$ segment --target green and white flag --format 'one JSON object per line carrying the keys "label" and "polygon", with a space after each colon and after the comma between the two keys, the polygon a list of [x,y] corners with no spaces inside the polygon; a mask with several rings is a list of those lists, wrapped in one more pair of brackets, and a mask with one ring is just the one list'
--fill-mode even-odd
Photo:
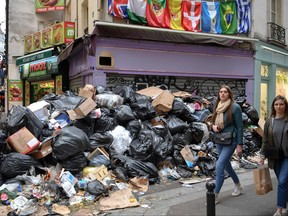
{"label": "green and white flag", "polygon": [[132,23],[139,24],[147,24],[146,16],[146,12],[147,0],[128,0],[128,9],[127,7],[129,21]]}

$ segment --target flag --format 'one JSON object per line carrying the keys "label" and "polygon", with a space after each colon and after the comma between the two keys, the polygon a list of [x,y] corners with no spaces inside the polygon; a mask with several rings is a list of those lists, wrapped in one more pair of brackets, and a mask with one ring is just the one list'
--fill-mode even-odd
{"label": "flag", "polygon": [[200,29],[199,23],[200,25],[200,20],[202,8],[202,6],[201,2],[197,2],[190,0],[188,1],[186,0],[182,2],[182,26],[185,30],[190,31],[198,32],[202,31]]}
{"label": "flag", "polygon": [[166,0],[147,0],[146,15],[147,22],[149,26],[157,27],[162,28],[170,28],[170,25],[169,12],[167,9],[166,4]]}
{"label": "flag", "polygon": [[234,1],[231,1],[227,2],[221,2],[220,5],[220,19],[222,31],[222,34],[236,34],[237,30],[237,19],[236,6],[236,2]]}
{"label": "flag", "polygon": [[212,33],[216,33],[221,34],[222,30],[221,31],[220,18],[220,6],[219,2],[202,2],[202,31],[205,32]]}
{"label": "flag", "polygon": [[168,8],[170,19],[170,28],[172,29],[181,30],[185,30],[182,27],[181,7],[181,1],[179,0],[167,0],[168,2]]}
{"label": "flag", "polygon": [[129,0],[108,0],[108,14],[112,15],[113,16],[122,18],[127,19],[128,17],[127,9],[128,1]]}
{"label": "flag", "polygon": [[251,0],[237,0],[237,4],[238,18],[238,33],[247,33],[250,31],[251,21]]}
{"label": "flag", "polygon": [[129,0],[128,3],[128,9],[127,7],[129,21],[132,23],[143,24],[147,24],[146,15],[146,10],[147,0]]}

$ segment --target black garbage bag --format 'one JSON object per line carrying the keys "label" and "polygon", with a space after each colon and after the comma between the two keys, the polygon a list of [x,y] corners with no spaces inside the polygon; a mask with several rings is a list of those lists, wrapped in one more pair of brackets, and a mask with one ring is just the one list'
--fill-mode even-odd
{"label": "black garbage bag", "polygon": [[25,107],[18,105],[15,106],[13,105],[8,114],[7,119],[7,132],[8,136],[12,135],[13,134],[22,128],[25,127],[37,138],[40,136],[43,128],[43,124],[33,112],[29,109]]}
{"label": "black garbage bag", "polygon": [[10,152],[11,151],[6,141],[7,137],[6,133],[4,131],[0,130],[0,153],[2,153],[6,154]]}
{"label": "black garbage bag", "polygon": [[183,178],[190,178],[194,175],[192,175],[194,170],[188,167],[189,166],[182,165],[178,165],[176,168],[177,173]]}
{"label": "black garbage bag", "polygon": [[29,170],[31,166],[38,168],[41,167],[41,164],[35,159],[28,155],[26,155],[18,153],[10,153],[7,155],[5,155],[4,159],[1,164],[0,167],[0,172],[3,176],[4,178],[8,179],[16,177],[17,175],[21,175],[25,174]]}
{"label": "black garbage bag", "polygon": [[94,133],[99,132],[111,131],[111,130],[115,129],[116,125],[117,126],[116,122],[114,118],[109,116],[101,116],[101,118],[97,119],[96,119],[94,127]]}
{"label": "black garbage bag", "polygon": [[113,162],[115,161],[119,162],[122,166],[126,168],[126,172],[128,173],[129,177],[146,177],[148,178],[150,183],[154,183],[159,182],[158,170],[154,164],[150,162],[145,162],[133,159],[133,158],[127,156],[121,155],[117,154],[119,155],[114,155]]}
{"label": "black garbage bag", "polygon": [[85,166],[87,166],[88,162],[89,162],[87,158],[86,157],[83,152],[79,152],[81,153],[77,153],[77,154],[63,160],[59,161],[60,165],[67,171],[69,171],[74,175],[75,175],[82,171]]}
{"label": "black garbage bag", "polygon": [[189,128],[189,125],[185,122],[177,117],[172,115],[170,115],[166,121],[167,126],[171,134],[172,135],[176,134],[185,130]]}
{"label": "black garbage bag", "polygon": [[204,109],[202,110],[196,110],[192,115],[196,122],[200,122],[204,123],[207,118],[211,113],[209,109]]}
{"label": "black garbage bag", "polygon": [[180,152],[182,150],[176,150],[176,148],[173,152],[173,156],[174,160],[177,165],[185,165],[186,163],[183,157]]}
{"label": "black garbage bag", "polygon": [[123,103],[126,104],[124,103],[129,103],[135,101],[135,93],[133,89],[129,86],[116,86],[113,91],[113,93],[118,95],[122,97],[124,99]]}
{"label": "black garbage bag", "polygon": [[0,187],[4,184],[5,180],[1,173],[0,174]]}
{"label": "black garbage bag", "polygon": [[148,161],[153,162],[154,158],[154,147],[153,149],[154,144],[159,138],[153,131],[145,129],[144,129],[142,130],[141,130],[136,138],[134,138],[130,144],[129,149],[129,155],[133,157],[134,159],[142,161]]}
{"label": "black garbage bag", "polygon": [[86,98],[80,96],[76,96],[76,95],[69,91],[66,91],[64,94],[60,95],[56,95],[53,93],[47,94],[41,99],[44,100],[51,105],[51,110],[72,110],[74,109],[86,100]]}
{"label": "black garbage bag", "polygon": [[174,148],[179,150],[180,152],[182,148],[187,144],[191,144],[193,139],[192,131],[188,129],[188,130],[183,131],[174,135],[173,138],[172,144],[174,147]]}
{"label": "black garbage bag", "polygon": [[215,176],[216,160],[216,158],[208,156],[204,157],[199,157],[197,161],[197,164],[200,168],[203,174],[204,174],[208,177],[210,177],[214,178]]}
{"label": "black garbage bag", "polygon": [[206,98],[210,104],[208,108],[211,113],[213,113],[213,112],[215,105],[217,97],[213,96],[210,96],[206,97]]}
{"label": "black garbage bag", "polygon": [[3,130],[6,134],[7,132],[7,122],[8,124],[7,117],[8,113],[4,113],[2,112],[0,116],[0,130]]}
{"label": "black garbage bag", "polygon": [[169,115],[174,115],[180,119],[184,121],[189,123],[195,121],[196,121],[192,115],[190,110],[184,102],[177,99],[174,99],[172,109],[169,111]]}
{"label": "black garbage bag", "polygon": [[113,140],[113,136],[107,131],[105,132],[101,132],[95,133],[91,136],[89,137],[90,145],[90,149],[93,150],[99,147],[108,147],[112,144]]}
{"label": "black garbage bag", "polygon": [[84,117],[85,118],[75,120],[73,124],[73,126],[74,126],[80,129],[87,134],[88,138],[89,137],[94,133],[95,119],[88,115]]}
{"label": "black garbage bag", "polygon": [[241,97],[237,97],[235,100],[235,101],[239,106],[240,104],[241,109],[246,102],[246,97],[240,96]]}
{"label": "black garbage bag", "polygon": [[88,182],[87,187],[87,191],[91,194],[97,196],[103,196],[101,195],[108,196],[109,194],[109,192],[101,182],[96,179],[95,180]]}
{"label": "black garbage bag", "polygon": [[135,117],[132,110],[129,106],[125,105],[121,105],[121,106],[115,109],[115,117],[117,120],[119,124],[120,125],[124,126],[130,121],[135,119]]}
{"label": "black garbage bag", "polygon": [[137,136],[141,129],[142,129],[141,124],[141,120],[135,120],[137,119],[133,120],[127,123],[125,129],[129,131],[131,136],[132,137],[133,137]]}
{"label": "black garbage bag", "polygon": [[65,126],[61,131],[56,138],[52,144],[53,151],[52,152],[54,158],[59,161],[67,159],[68,157],[76,155],[77,153],[89,150],[89,140],[87,136],[83,131],[79,129],[74,126]]}
{"label": "black garbage bag", "polygon": [[125,182],[128,182],[129,178],[128,174],[125,168],[123,167],[117,166],[119,167],[113,168],[112,173],[113,171],[113,173],[117,178],[117,179],[121,180]]}
{"label": "black garbage bag", "polygon": [[248,106],[248,107],[243,109],[243,112],[247,114],[247,115],[251,121],[252,126],[253,125],[256,125],[257,127],[259,120],[259,116],[257,110],[252,106]]}
{"label": "black garbage bag", "polygon": [[189,130],[191,130],[192,138],[192,139],[191,143],[196,144],[202,143],[201,142],[203,138],[204,134],[204,133],[202,125],[196,124],[191,123],[190,126]]}
{"label": "black garbage bag", "polygon": [[135,113],[135,117],[138,118],[143,121],[148,120],[155,118],[157,114],[156,111],[148,99],[144,99],[142,98],[132,103],[131,102],[130,106],[134,113]]}

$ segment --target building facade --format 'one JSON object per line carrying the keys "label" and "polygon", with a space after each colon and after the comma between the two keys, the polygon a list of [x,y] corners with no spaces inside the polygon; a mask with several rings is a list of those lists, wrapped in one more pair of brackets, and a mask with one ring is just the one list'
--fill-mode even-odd
{"label": "building facade", "polygon": [[287,43],[288,37],[287,33],[288,25],[288,18],[285,14],[288,7],[288,2],[284,0],[254,0],[252,12],[253,20],[253,26],[251,36],[260,40],[254,44],[255,55],[254,57],[255,61],[254,72],[255,75],[254,90],[255,95],[253,104],[258,111],[262,119],[266,119],[269,115],[270,111],[270,107],[275,96],[279,94],[288,97],[288,54]]}
{"label": "building facade", "polygon": [[[133,85],[137,89],[154,85],[164,85],[171,90],[186,91],[204,96],[215,95],[221,85],[226,84],[230,85],[236,95],[246,95],[249,102],[253,104],[254,78],[254,62],[253,43],[258,40],[245,35],[230,35],[208,34],[199,32],[177,31],[129,24],[129,21],[108,14],[108,3],[100,0],[95,4],[89,6],[90,1],[81,1],[73,5],[71,1],[67,1],[67,8],[70,19],[79,21],[79,31],[87,30],[89,36],[81,38],[72,46],[61,53],[58,59],[60,66],[69,70],[70,84],[70,89],[76,92],[78,87],[88,83],[95,85],[102,85],[112,89],[117,85]],[[83,5],[87,5],[87,9],[83,9]],[[81,21],[83,17],[88,23]],[[87,24],[80,28],[81,23]],[[93,31],[90,24],[93,23]]]}
{"label": "building facade", "polygon": [[6,84],[6,94],[5,111],[7,112],[14,105],[28,105],[35,101],[48,92],[62,92],[62,88],[65,87],[65,82],[62,86],[62,79],[63,74],[58,70],[57,57],[64,47],[65,43],[53,43],[57,40],[63,39],[59,36],[59,32],[56,27],[63,24],[64,18],[64,0],[57,1],[55,5],[44,6],[42,1],[36,0],[14,0],[12,1],[6,0],[7,13],[7,18],[8,28],[6,28],[7,40],[7,70],[8,74]]}

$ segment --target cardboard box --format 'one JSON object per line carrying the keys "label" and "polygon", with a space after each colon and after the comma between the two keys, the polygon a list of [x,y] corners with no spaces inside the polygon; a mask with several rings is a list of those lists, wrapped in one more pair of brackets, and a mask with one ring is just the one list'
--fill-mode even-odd
{"label": "cardboard box", "polygon": [[163,90],[157,87],[152,86],[147,88],[146,88],[136,92],[136,93],[150,97],[153,99],[157,97],[157,96],[163,92]]}
{"label": "cardboard box", "polygon": [[32,157],[36,159],[38,159],[43,158],[51,153],[52,153],[52,148],[51,143],[52,145],[52,138],[53,140],[52,136],[51,138],[45,140],[40,144],[39,148],[28,154]]}
{"label": "cardboard box", "polygon": [[40,144],[40,141],[25,127],[24,127],[20,129],[20,130],[8,137],[7,142],[18,152],[24,154],[26,154],[32,151],[37,148]]}
{"label": "cardboard box", "polygon": [[172,109],[173,102],[174,100],[174,96],[167,90],[165,90],[160,94],[152,101],[152,105],[156,110],[159,114],[167,113],[168,112]]}
{"label": "cardboard box", "polygon": [[27,108],[31,110],[40,120],[44,120],[48,119],[49,115],[48,108],[47,108],[49,104],[48,102],[47,104],[47,102],[43,100],[44,101],[35,102],[29,105]]}
{"label": "cardboard box", "polygon": [[94,100],[90,98],[87,98],[85,101],[73,110],[68,110],[67,112],[71,120],[79,119],[83,118],[93,110],[96,106],[96,104]]}
{"label": "cardboard box", "polygon": [[262,138],[264,134],[264,128],[265,120],[261,119],[259,119],[258,123],[258,127],[253,129],[254,131],[258,133]]}
{"label": "cardboard box", "polygon": [[92,152],[88,154],[87,159],[90,160],[94,157],[98,155],[102,154],[109,160],[110,160],[109,155],[103,147],[99,147],[101,148],[97,148]]}
{"label": "cardboard box", "polygon": [[185,145],[185,146],[180,152],[186,163],[188,167],[193,167],[194,163],[193,165],[195,158],[194,160],[194,156],[190,148],[189,149],[189,145]]}
{"label": "cardboard box", "polygon": [[86,89],[82,88],[79,88],[78,95],[86,98],[93,98],[93,97],[95,93]]}

